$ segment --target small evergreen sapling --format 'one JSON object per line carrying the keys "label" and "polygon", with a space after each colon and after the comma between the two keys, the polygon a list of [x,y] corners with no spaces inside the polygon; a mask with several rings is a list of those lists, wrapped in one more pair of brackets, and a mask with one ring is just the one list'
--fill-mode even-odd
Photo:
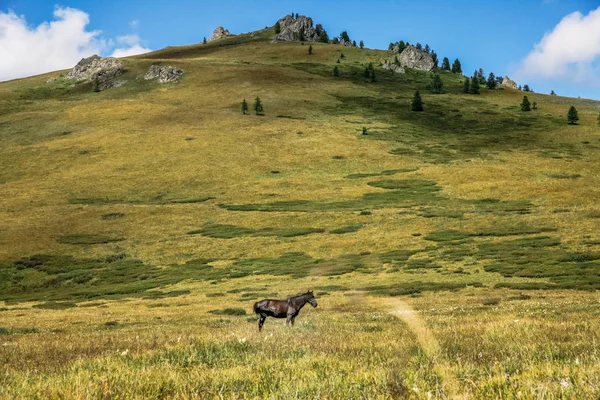
{"label": "small evergreen sapling", "polygon": [[466,94],[470,93],[470,81],[468,77],[465,77],[465,80],[463,86],[463,93],[467,93]]}
{"label": "small evergreen sapling", "polygon": [[245,99],[244,98],[241,104],[241,110],[243,115],[246,115],[248,110],[248,105]]}
{"label": "small evergreen sapling", "polygon": [[205,36],[203,39],[203,44],[207,44],[207,40]]}
{"label": "small evergreen sapling", "polygon": [[279,21],[277,21],[274,27],[274,30],[275,34],[279,34],[281,31],[281,27]]}
{"label": "small evergreen sapling", "polygon": [[309,45],[308,52],[309,55],[312,55],[313,50],[312,45]]}
{"label": "small evergreen sapling", "polygon": [[336,65],[333,70],[333,76],[335,77],[339,77],[340,75],[339,69]]}
{"label": "small evergreen sapling", "polygon": [[471,80],[470,91],[471,94],[480,94],[480,81],[478,76],[473,76]]}
{"label": "small evergreen sapling", "polygon": [[579,119],[577,110],[576,110],[574,106],[571,106],[568,112],[568,116],[567,114],[568,120],[568,124],[573,125],[575,125]]}
{"label": "small evergreen sapling", "polygon": [[417,90],[414,95],[413,99],[411,103],[411,110],[414,111],[419,112],[424,111],[421,97],[419,91]]}
{"label": "small evergreen sapling", "polygon": [[362,133],[363,135],[367,135],[368,134],[368,130],[364,125],[362,128]]}
{"label": "small evergreen sapling", "polygon": [[255,100],[254,107],[254,108],[256,115],[262,115],[264,110],[263,109],[263,105],[258,95]]}
{"label": "small evergreen sapling", "polygon": [[527,96],[524,96],[521,105],[520,103],[521,108],[521,111],[526,112],[532,111],[531,110],[531,105],[529,101]]}

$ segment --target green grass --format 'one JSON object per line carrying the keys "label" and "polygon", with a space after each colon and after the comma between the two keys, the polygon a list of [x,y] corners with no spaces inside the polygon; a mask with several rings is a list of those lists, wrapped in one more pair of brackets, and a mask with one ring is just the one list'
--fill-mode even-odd
{"label": "green grass", "polygon": [[211,224],[205,226],[201,229],[188,232],[189,235],[201,234],[199,235],[215,238],[228,239],[247,236],[260,236],[267,237],[271,236],[282,237],[292,237],[308,235],[316,233],[323,233],[324,229],[308,228],[270,228],[252,229],[233,225],[219,224]]}
{"label": "green grass", "polygon": [[58,238],[57,242],[64,244],[79,245],[84,245],[105,244],[115,242],[119,242],[125,240],[124,238],[112,235],[90,234],[66,234],[68,235],[63,235]]}

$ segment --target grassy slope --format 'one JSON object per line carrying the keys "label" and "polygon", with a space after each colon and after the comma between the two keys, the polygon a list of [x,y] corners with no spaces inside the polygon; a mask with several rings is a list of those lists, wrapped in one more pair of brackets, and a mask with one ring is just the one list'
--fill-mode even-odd
{"label": "grassy slope", "polygon": [[[308,397],[333,396],[345,392],[347,397],[470,393],[482,398],[520,390],[526,395],[598,395],[598,353],[587,345],[598,339],[597,304],[592,294],[558,289],[598,289],[598,161],[600,137],[596,124],[597,102],[531,94],[539,109],[525,115],[517,109],[523,93],[505,88],[475,96],[461,95],[461,77],[443,73],[446,94],[428,95],[429,74],[411,71],[405,76],[392,76],[377,65],[391,56],[385,52],[315,44],[312,57],[300,43],[269,43],[266,31],[204,45],[169,48],[125,61],[131,79],[156,62],[175,65],[187,72],[179,83],[167,86],[134,79],[121,88],[94,94],[88,85],[45,84],[52,74],[0,84],[0,299],[8,301],[0,315],[8,335],[0,359],[13,373],[0,377],[0,396],[46,391],[74,397],[122,394],[126,397],[215,395],[220,387],[251,397],[283,394]],[[267,327],[288,344],[270,354],[265,340],[244,317],[215,316],[207,311],[238,305],[247,310],[257,297],[287,295],[308,287],[319,289],[321,308],[303,311],[304,325],[292,333],[268,320]],[[387,315],[395,307],[387,296],[424,293],[410,300],[438,341],[430,352],[415,336],[419,332]],[[239,102],[261,96],[266,116],[240,115]],[[68,309],[42,311],[23,301],[80,301],[95,298],[90,308],[70,303],[45,303],[47,307]],[[18,383],[34,366],[51,374],[49,382],[34,377],[26,388]],[[426,111],[420,114],[408,111],[414,89],[422,90]],[[580,126],[566,126],[566,112],[572,103],[580,111]],[[149,367],[135,384],[117,378],[142,366]],[[361,74],[368,61],[376,65],[377,83],[368,83]],[[92,376],[104,380],[95,387],[80,387],[72,382]],[[555,288],[522,297],[507,288]],[[268,358],[291,360],[280,373],[273,370]],[[303,378],[290,385],[284,376],[298,372]],[[348,348],[335,341],[340,336],[353,338]],[[116,349],[131,348],[131,356],[116,355]],[[340,79],[330,74],[336,64],[342,70]],[[461,292],[431,292],[470,286]],[[40,331],[33,336],[22,329],[32,327]],[[259,384],[270,373],[279,378]],[[370,128],[367,136],[360,135],[362,125]]]}

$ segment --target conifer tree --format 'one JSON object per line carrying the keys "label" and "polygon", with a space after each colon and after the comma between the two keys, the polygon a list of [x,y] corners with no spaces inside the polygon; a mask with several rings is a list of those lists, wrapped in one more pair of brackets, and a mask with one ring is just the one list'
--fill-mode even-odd
{"label": "conifer tree", "polygon": [[554,90],[551,90],[551,91],[550,95],[555,96],[556,96],[556,94]]}
{"label": "conifer tree", "polygon": [[449,61],[450,60],[446,57],[445,56],[442,62],[442,69],[445,70],[450,71],[451,69]]}
{"label": "conifer tree", "polygon": [[422,50],[422,45],[419,43],[418,43],[415,45],[416,49],[421,50]]}
{"label": "conifer tree", "polygon": [[342,59],[346,58],[345,57],[345,56],[342,52],[340,55],[341,60]]}
{"label": "conifer tree", "polygon": [[244,98],[241,104],[241,110],[243,115],[246,115],[248,110],[248,105],[245,99]]}
{"label": "conifer tree", "polygon": [[537,110],[537,102],[534,101],[532,104],[532,108],[533,110]]}
{"label": "conifer tree", "polygon": [[437,55],[434,51],[431,51],[431,55],[434,66],[434,70],[436,70],[438,69],[438,65],[439,61]]}
{"label": "conifer tree", "polygon": [[364,47],[364,42],[361,40],[359,44],[359,46],[362,50]]}
{"label": "conifer tree", "polygon": [[332,44],[339,44],[339,39],[336,37],[335,36],[332,40]]}
{"label": "conifer tree", "polygon": [[463,86],[463,93],[470,93],[470,81],[468,77],[465,77],[465,80]]}
{"label": "conifer tree", "polygon": [[521,111],[526,112],[532,111],[531,110],[531,106],[527,96],[524,96],[521,105],[520,103],[521,109]]}
{"label": "conifer tree", "polygon": [[526,92],[530,92],[531,91],[529,85],[527,84],[525,84],[522,89],[522,90]]}
{"label": "conifer tree", "polygon": [[335,77],[339,77],[340,75],[339,69],[336,65],[333,70],[333,76]]}
{"label": "conifer tree", "polygon": [[600,127],[600,112],[597,118],[597,123]]}
{"label": "conifer tree", "polygon": [[279,34],[281,31],[281,26],[279,22],[280,21],[277,21],[274,27],[274,30],[275,34]]}
{"label": "conifer tree", "polygon": [[574,106],[571,106],[568,112],[568,116],[567,114],[568,120],[568,124],[573,125],[575,125],[579,119],[577,110],[576,110]]}
{"label": "conifer tree", "polygon": [[340,41],[343,42],[350,42],[350,39],[348,34],[347,31],[343,31],[340,35]]}
{"label": "conifer tree", "polygon": [[352,46],[355,47],[357,46],[356,42],[354,39],[352,42]]}
{"label": "conifer tree", "polygon": [[424,51],[429,54],[431,50],[429,45],[427,43],[424,48]]}
{"label": "conifer tree", "polygon": [[480,85],[484,85],[486,84],[486,80],[483,69],[481,68],[480,68],[477,73],[477,75]]}
{"label": "conifer tree", "polygon": [[471,79],[470,89],[470,93],[473,94],[480,94],[480,85],[478,76],[473,76]]}
{"label": "conifer tree", "polygon": [[431,92],[435,94],[439,94],[443,93],[443,82],[439,75],[435,73],[432,77],[432,81],[430,85]]}
{"label": "conifer tree", "polygon": [[309,55],[312,55],[312,51],[313,51],[312,45],[309,45],[308,52]]}
{"label": "conifer tree", "polygon": [[419,91],[417,90],[414,95],[413,99],[411,103],[411,110],[419,112],[424,110],[422,100]]}
{"label": "conifer tree", "polygon": [[367,135],[368,134],[368,130],[364,125],[362,128],[362,133],[363,135]]}
{"label": "conifer tree", "polygon": [[262,115],[263,113],[263,105],[258,95],[255,100],[254,107],[254,108],[256,115]]}
{"label": "conifer tree", "polygon": [[457,59],[454,60],[452,67],[452,72],[455,73],[462,74],[462,67],[460,61]]}
{"label": "conifer tree", "polygon": [[497,81],[495,76],[493,72],[491,72],[488,77],[486,84],[486,87],[491,90],[492,90],[496,89],[497,85]]}
{"label": "conifer tree", "polygon": [[203,39],[203,44],[206,44],[207,42],[207,40],[205,36]]}

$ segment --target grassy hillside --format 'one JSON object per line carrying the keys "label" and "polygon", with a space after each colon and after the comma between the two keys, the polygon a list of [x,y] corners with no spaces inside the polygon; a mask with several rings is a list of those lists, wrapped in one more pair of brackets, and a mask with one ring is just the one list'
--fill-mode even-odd
{"label": "grassy hillside", "polygon": [[[270,29],[199,45],[172,47],[126,60],[125,86],[96,93],[88,83],[45,82],[59,72],[0,84],[0,302],[0,366],[0,397],[113,398],[300,397],[305,398],[600,397],[599,338],[600,224],[600,129],[596,124],[599,102],[527,93],[539,108],[526,114],[519,110],[523,92],[502,87],[476,95],[462,95],[462,76],[441,72],[445,94],[429,94],[430,73],[410,70],[399,76],[382,69],[381,62],[394,58],[388,52],[314,43],[312,56],[302,43],[270,43]],[[284,329],[282,321],[269,319],[260,335],[250,308],[257,299],[291,295],[314,288],[320,307],[303,309],[293,329]],[[161,85],[137,78],[155,63],[177,66],[186,72],[178,83]],[[240,103],[244,98],[251,104],[257,95],[264,102],[265,116],[241,115]],[[416,89],[422,93],[425,112],[410,112],[410,102]],[[579,125],[567,125],[566,112],[572,104],[579,110]],[[376,83],[362,77],[367,63],[375,65]],[[332,76],[336,65],[342,76]]]}

